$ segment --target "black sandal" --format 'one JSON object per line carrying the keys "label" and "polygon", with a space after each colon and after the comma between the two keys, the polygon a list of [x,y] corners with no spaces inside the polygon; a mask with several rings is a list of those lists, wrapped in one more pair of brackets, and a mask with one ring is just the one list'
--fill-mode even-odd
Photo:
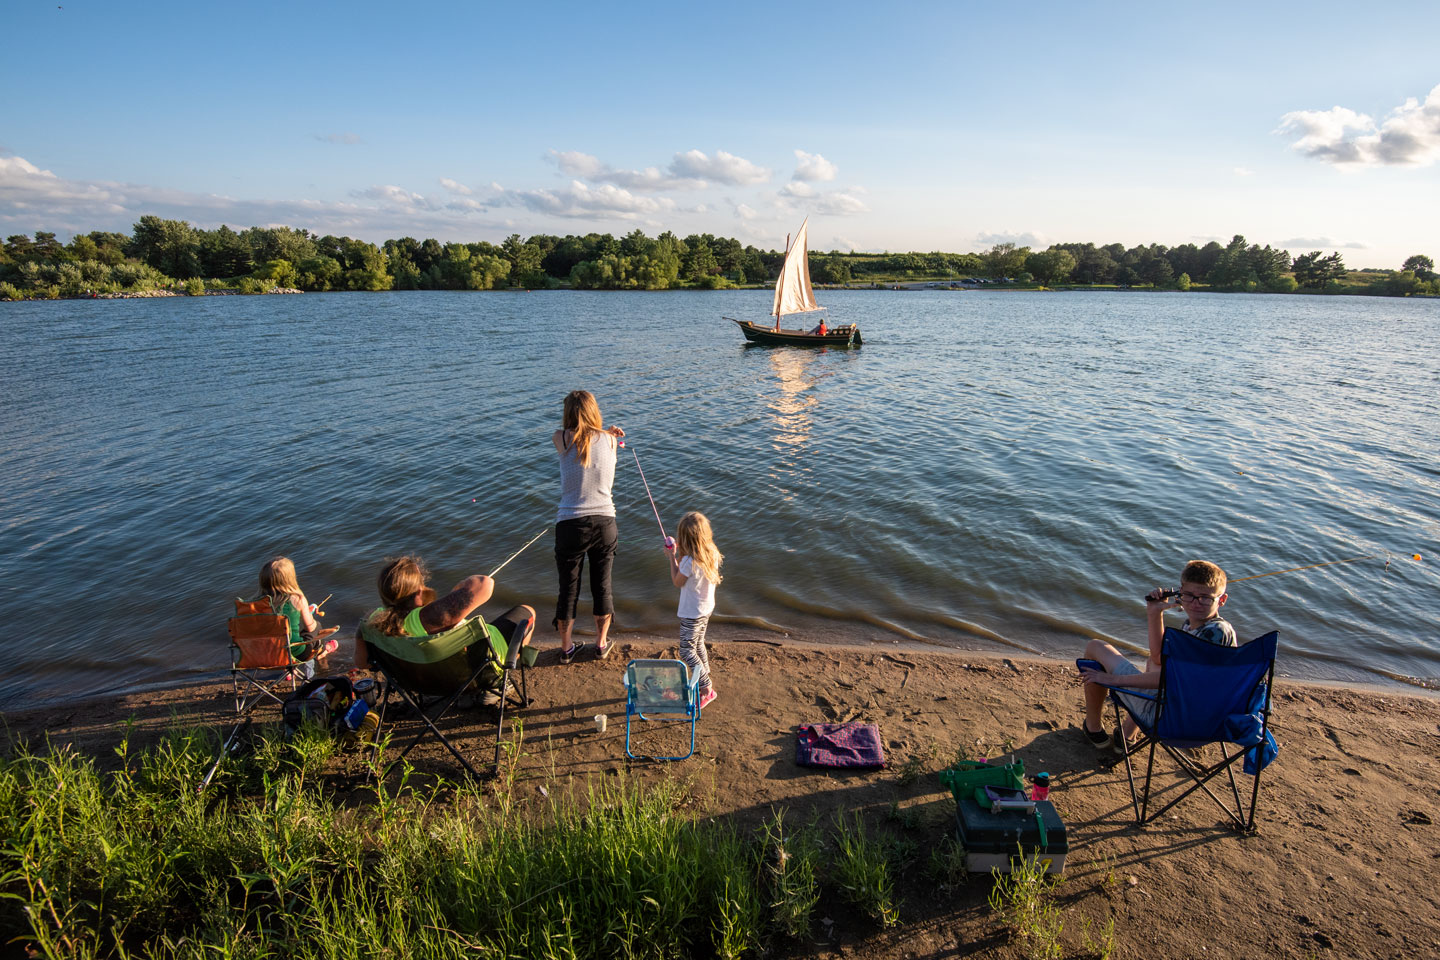
{"label": "black sandal", "polygon": [[574,641],[571,647],[567,650],[562,648],[560,652],[560,663],[566,665],[571,664],[575,659],[580,650],[586,646],[586,643],[582,641]]}

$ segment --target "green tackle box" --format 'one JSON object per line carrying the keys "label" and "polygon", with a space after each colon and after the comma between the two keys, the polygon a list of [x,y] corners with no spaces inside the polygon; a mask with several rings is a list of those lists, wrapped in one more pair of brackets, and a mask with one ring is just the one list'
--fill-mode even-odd
{"label": "green tackle box", "polygon": [[966,853],[968,871],[978,873],[1011,872],[1012,860],[1020,858],[1022,849],[1026,859],[1046,862],[1046,873],[1057,874],[1062,872],[1068,852],[1066,828],[1050,800],[1034,801],[1032,809],[990,809],[981,805],[971,789],[957,793],[957,823],[960,841]]}

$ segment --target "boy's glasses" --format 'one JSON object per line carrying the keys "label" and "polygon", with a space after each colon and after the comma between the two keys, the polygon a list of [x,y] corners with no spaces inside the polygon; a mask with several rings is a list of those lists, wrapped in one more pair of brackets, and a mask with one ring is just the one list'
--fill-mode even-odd
{"label": "boy's glasses", "polygon": [[1181,591],[1178,595],[1183,603],[1189,603],[1202,602],[1207,604],[1218,600],[1218,595],[1208,595],[1196,594],[1185,591]]}

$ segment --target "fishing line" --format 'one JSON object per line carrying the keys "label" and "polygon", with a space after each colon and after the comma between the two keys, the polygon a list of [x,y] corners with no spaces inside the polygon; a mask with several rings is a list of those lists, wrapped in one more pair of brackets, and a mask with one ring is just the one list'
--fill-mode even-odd
{"label": "fishing line", "polygon": [[545,527],[523,546],[495,568],[489,576],[492,579],[507,565],[516,558],[550,529],[550,524]]}
{"label": "fishing line", "polygon": [[[639,464],[638,455],[632,446],[630,449],[645,488],[647,495],[667,548],[674,547],[674,540],[666,534],[659,513],[642,469]],[[625,445],[623,439],[619,441],[621,446]]]}
{"label": "fishing line", "polygon": [[[1307,570],[1334,565],[1346,564],[1371,559],[1376,559],[1384,557],[1386,561],[1384,570],[1388,570],[1390,564],[1396,557],[1388,552],[1375,554],[1290,568],[1228,580],[1227,585],[1245,581],[1287,573]],[[1169,599],[1179,596],[1180,592],[1172,590],[1164,590],[1161,595],[1161,599]],[[1421,562],[1422,556],[1417,553],[1410,555],[1410,559]]]}
{"label": "fishing line", "polygon": [[[1394,557],[1391,553],[1387,553],[1368,555],[1335,561],[1314,564],[1243,577],[1228,581],[1229,583],[1233,583],[1286,573],[1318,568],[1332,565],[1345,564],[1369,559],[1386,558],[1385,570],[1387,570]],[[1412,554],[1410,558],[1416,561],[1421,561],[1421,554]]]}

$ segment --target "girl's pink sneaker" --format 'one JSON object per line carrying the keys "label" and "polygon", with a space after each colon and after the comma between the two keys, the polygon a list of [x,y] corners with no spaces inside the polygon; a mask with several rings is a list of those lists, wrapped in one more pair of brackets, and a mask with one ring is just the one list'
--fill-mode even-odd
{"label": "girl's pink sneaker", "polygon": [[713,702],[719,695],[713,687],[700,697],[698,703],[698,707],[703,710],[703,708]]}

